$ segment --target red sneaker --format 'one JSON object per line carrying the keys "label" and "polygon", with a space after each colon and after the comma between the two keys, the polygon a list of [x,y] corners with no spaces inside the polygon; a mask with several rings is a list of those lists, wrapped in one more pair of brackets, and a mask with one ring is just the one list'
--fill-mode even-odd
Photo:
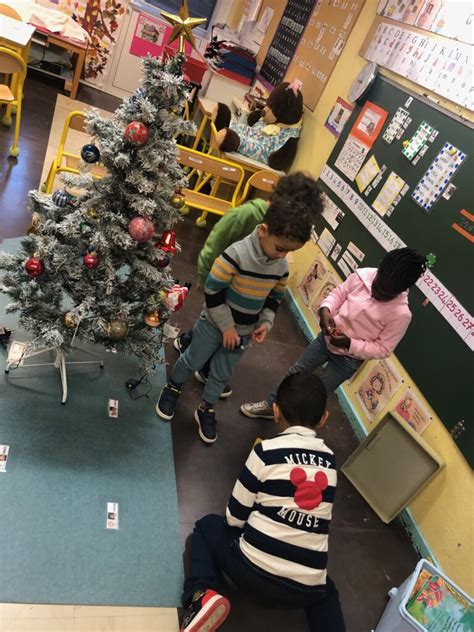
{"label": "red sneaker", "polygon": [[198,592],[195,594],[191,603],[186,610],[183,619],[179,632],[215,632],[226,619],[230,611],[230,604],[228,599],[211,589]]}

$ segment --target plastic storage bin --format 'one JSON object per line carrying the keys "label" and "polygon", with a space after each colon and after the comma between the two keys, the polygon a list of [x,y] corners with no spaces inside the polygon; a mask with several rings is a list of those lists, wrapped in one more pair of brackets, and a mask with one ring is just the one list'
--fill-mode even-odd
{"label": "plastic storage bin", "polygon": [[[451,586],[465,598],[472,608],[474,604],[473,599],[458,587],[437,568],[424,559],[421,559],[417,565],[413,574],[409,577],[397,588],[392,588],[389,593],[390,600],[374,632],[411,632],[414,630],[424,632],[429,632],[434,629],[438,630],[442,628],[428,628],[417,622],[406,609],[406,607],[416,582],[422,570],[425,569],[441,577]],[[452,629],[465,631],[472,630],[468,622],[465,627],[456,627]]]}

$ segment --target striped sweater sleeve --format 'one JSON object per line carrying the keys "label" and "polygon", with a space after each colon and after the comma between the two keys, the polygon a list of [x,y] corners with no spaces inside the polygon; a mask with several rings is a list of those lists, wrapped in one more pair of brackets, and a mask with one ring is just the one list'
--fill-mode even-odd
{"label": "striped sweater sleeve", "polygon": [[258,325],[265,325],[268,331],[270,330],[273,325],[275,317],[284,295],[288,282],[288,272],[283,276],[281,277],[269,294],[259,317]]}
{"label": "striped sweater sleeve", "polygon": [[243,528],[252,510],[256,496],[259,490],[262,474],[265,466],[261,444],[257,444],[251,452],[239,477],[234,486],[234,488],[226,509],[226,519],[229,526],[234,527]]}
{"label": "striped sweater sleeve", "polygon": [[205,286],[205,300],[209,315],[212,321],[222,333],[235,326],[235,324],[230,307],[226,303],[226,290],[229,286],[233,277],[237,272],[234,262],[226,256],[225,252],[214,261],[214,262],[207,278]]}

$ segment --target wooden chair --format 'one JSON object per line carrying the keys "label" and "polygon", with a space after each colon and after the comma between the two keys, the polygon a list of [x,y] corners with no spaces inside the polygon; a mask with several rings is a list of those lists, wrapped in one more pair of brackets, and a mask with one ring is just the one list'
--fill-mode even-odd
{"label": "wooden chair", "polygon": [[254,173],[251,176],[247,181],[237,204],[238,205],[242,204],[247,198],[251,188],[268,193],[272,191],[279,180],[281,176],[274,172],[262,170]]}
{"label": "wooden chair", "polygon": [[10,82],[0,84],[0,105],[12,106],[16,107],[16,115],[13,144],[9,150],[9,155],[17,159],[20,152],[18,145],[21,119],[22,94],[23,86],[26,74],[26,64],[22,57],[12,50],[5,47],[0,47],[0,74],[4,74],[11,77]]}
{"label": "wooden chair", "polygon": [[[76,174],[81,173],[78,166],[81,159],[79,155],[70,152],[65,149],[69,130],[75,130],[86,134],[85,123],[85,112],[81,111],[72,111],[67,115],[63,128],[57,154],[50,166],[47,178],[40,188],[44,193],[51,193],[56,175],[61,172],[64,172]],[[106,169],[99,165],[94,165],[91,171],[92,175],[97,178],[103,177],[106,173]]]}
{"label": "wooden chair", "polygon": [[[179,153],[178,162],[183,165],[199,172],[198,184],[193,189],[184,189],[185,202],[187,206],[201,210],[201,214],[196,221],[197,227],[205,227],[208,213],[223,215],[230,209],[236,206],[244,176],[243,168],[229,161],[205,154],[189,148],[178,145]],[[229,194],[232,193],[230,200],[221,198],[217,194],[222,184],[227,184],[230,188]],[[212,186],[209,194],[202,192],[203,187],[212,180]]]}

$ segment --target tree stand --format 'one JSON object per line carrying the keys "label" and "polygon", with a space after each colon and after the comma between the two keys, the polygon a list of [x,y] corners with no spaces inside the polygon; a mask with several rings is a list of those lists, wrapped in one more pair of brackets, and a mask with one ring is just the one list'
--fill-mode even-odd
{"label": "tree stand", "polygon": [[[31,352],[23,355],[20,360],[11,362],[7,359],[5,373],[9,373],[12,365],[18,365],[14,368],[27,368],[45,366],[53,366],[59,370],[62,387],[62,395],[61,404],[66,404],[68,393],[67,370],[68,365],[92,365],[97,364],[102,370],[104,366],[103,360],[99,354],[86,350],[80,349],[81,352],[100,359],[85,361],[66,361],[66,355],[59,347],[53,347]],[[56,356],[54,362],[27,364],[22,363],[28,358],[40,356],[50,352],[55,352]],[[72,348],[78,350],[76,346]]]}

